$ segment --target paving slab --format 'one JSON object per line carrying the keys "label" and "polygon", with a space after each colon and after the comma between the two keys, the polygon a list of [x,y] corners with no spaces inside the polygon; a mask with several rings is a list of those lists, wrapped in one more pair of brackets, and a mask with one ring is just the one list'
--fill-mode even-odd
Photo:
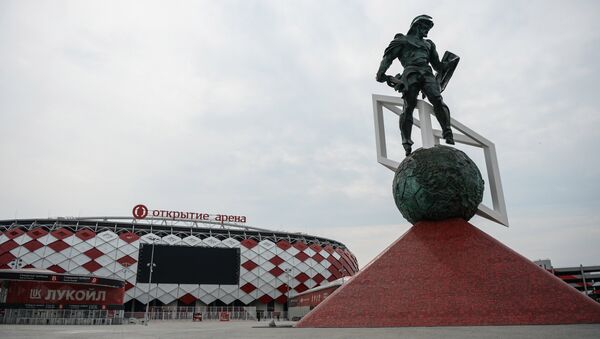
{"label": "paving slab", "polygon": [[[267,328],[268,322],[242,321],[219,322],[213,321],[196,322],[186,321],[153,321],[148,326],[140,325],[85,326],[81,325],[48,326],[40,325],[0,325],[0,338],[6,339],[10,338],[55,339],[61,338],[110,339],[166,338],[171,339],[236,338],[276,338],[280,339],[313,338],[343,339],[354,338],[397,338],[416,339],[439,338],[450,339],[525,338],[556,339],[570,338],[585,339],[600,339],[600,325],[570,325],[504,326],[448,327],[415,327],[379,328]],[[292,325],[292,322],[278,322],[279,325]]]}

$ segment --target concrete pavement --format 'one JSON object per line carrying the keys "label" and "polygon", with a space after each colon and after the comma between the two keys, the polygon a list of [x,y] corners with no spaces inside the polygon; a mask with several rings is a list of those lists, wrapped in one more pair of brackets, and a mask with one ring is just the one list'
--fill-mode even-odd
{"label": "concrete pavement", "polygon": [[[450,327],[415,327],[393,328],[373,328],[363,329],[341,328],[316,329],[308,328],[254,328],[258,326],[267,326],[269,322],[239,321],[224,322],[210,321],[199,322],[183,321],[155,321],[146,326],[140,325],[84,326],[0,325],[0,338],[6,339],[11,338],[59,339],[57,338],[114,339],[162,338],[177,339],[222,338],[279,338],[291,339],[302,338],[321,338],[336,339],[359,338],[397,338],[418,339],[435,338],[460,339],[513,338],[517,339],[526,338],[555,339],[572,338],[583,339],[592,338],[596,339],[600,338],[600,324],[592,325],[513,326]],[[282,325],[294,323],[286,322],[277,322]]]}

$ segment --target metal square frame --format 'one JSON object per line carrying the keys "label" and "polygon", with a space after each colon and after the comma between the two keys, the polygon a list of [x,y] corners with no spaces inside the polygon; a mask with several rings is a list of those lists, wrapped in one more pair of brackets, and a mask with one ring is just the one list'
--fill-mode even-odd
{"label": "metal square frame", "polygon": [[[488,178],[487,183],[491,193],[493,209],[482,203],[478,206],[477,215],[505,226],[509,226],[508,219],[499,170],[497,157],[494,143],[469,128],[451,117],[451,126],[463,134],[454,133],[454,142],[481,148],[484,154]],[[383,107],[399,116],[401,115],[404,102],[402,98],[391,96],[372,94],[375,129],[377,160],[382,165],[395,172],[401,162],[388,158],[383,115]],[[414,118],[414,125],[421,129],[421,133],[423,148],[430,148],[440,143],[442,136],[442,131],[432,127],[431,117],[434,113],[432,105],[420,99],[416,108],[418,112],[419,118]]]}

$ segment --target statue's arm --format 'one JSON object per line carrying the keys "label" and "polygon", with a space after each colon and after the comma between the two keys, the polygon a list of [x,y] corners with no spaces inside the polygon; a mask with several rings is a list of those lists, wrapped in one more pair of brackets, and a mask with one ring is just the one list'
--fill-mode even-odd
{"label": "statue's arm", "polygon": [[376,76],[376,80],[379,82],[385,82],[388,78],[384,75],[387,70],[391,65],[395,57],[391,54],[393,53],[387,53],[389,54],[385,54],[380,64],[380,66],[377,72]]}
{"label": "statue's arm", "polygon": [[446,67],[446,65],[440,61],[439,55],[438,55],[435,44],[430,40],[427,41],[431,44],[430,57],[430,62],[434,70],[438,72],[442,72]]}

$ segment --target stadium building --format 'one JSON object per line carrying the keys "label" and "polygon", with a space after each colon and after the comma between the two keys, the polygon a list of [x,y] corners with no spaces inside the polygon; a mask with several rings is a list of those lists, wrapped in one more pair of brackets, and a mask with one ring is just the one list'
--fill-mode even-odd
{"label": "stadium building", "polygon": [[258,312],[286,312],[288,299],[311,288],[322,286],[345,276],[353,276],[358,270],[357,260],[345,245],[337,241],[310,235],[269,230],[245,225],[246,217],[160,210],[148,210],[143,204],[133,208],[133,217],[108,217],[0,220],[0,269],[41,269],[68,275],[88,275],[96,277],[123,280],[125,290],[123,307],[125,311],[143,311],[148,302],[151,307],[168,306],[254,306]]}

